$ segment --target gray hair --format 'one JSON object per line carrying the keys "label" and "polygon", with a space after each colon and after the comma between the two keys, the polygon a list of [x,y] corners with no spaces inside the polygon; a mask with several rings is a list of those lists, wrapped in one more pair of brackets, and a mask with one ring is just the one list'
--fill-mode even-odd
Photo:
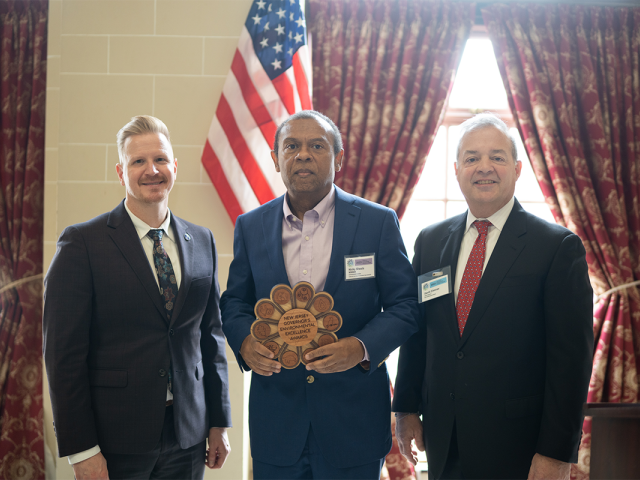
{"label": "gray hair", "polygon": [[125,151],[124,146],[127,139],[136,135],[142,135],[151,133],[162,134],[170,141],[169,131],[166,125],[159,119],[155,117],[146,115],[141,115],[133,117],[130,121],[117,132],[117,147],[121,165],[125,160]]}
{"label": "gray hair", "polygon": [[323,114],[314,110],[302,110],[302,111],[295,113],[282,122],[277,128],[274,141],[273,150],[276,155],[278,154],[278,146],[280,133],[284,126],[293,120],[304,119],[318,119],[323,120],[328,123],[331,128],[333,135],[333,145],[334,155],[338,155],[343,148],[343,144],[341,135],[339,129],[331,119]]}
{"label": "gray hair", "polygon": [[516,141],[509,131],[509,129],[505,122],[496,115],[489,112],[484,112],[474,116],[460,124],[460,133],[456,150],[456,162],[458,164],[461,145],[464,138],[468,133],[487,127],[493,127],[504,133],[506,137],[510,140],[511,146],[511,153],[515,164],[518,160]]}

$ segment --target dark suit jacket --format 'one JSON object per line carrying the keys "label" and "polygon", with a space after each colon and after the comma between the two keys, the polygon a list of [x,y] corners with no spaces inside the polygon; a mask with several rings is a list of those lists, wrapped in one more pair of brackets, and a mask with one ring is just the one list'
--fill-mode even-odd
{"label": "dark suit jacket", "polygon": [[102,450],[113,453],[140,453],[151,451],[159,441],[164,420],[168,370],[172,363],[175,427],[181,448],[187,448],[204,440],[210,427],[226,427],[231,425],[227,362],[218,306],[217,259],[213,236],[209,230],[171,216],[180,257],[182,278],[170,323],[166,320],[155,277],[123,202],[112,211],[86,222],[66,228],[60,237],[55,255],[45,279],[44,327],[44,351],[60,457],[77,453],[98,445]]}
{"label": "dark suit jacket", "polygon": [[[591,371],[593,346],[592,317],[592,290],[588,277],[584,248],[580,239],[565,228],[544,221],[524,211],[516,201],[488,263],[477,290],[462,338],[458,333],[453,293],[422,303],[424,315],[419,331],[401,348],[393,411],[422,413],[430,477],[438,478],[443,469],[455,420],[459,449],[465,478],[526,478],[535,452],[566,462],[576,462],[581,432],[582,406],[586,398]],[[413,265],[417,275],[450,265],[455,277],[460,246],[466,224],[466,213],[424,229],[416,241]]]}
{"label": "dark suit jacket", "polygon": [[[371,359],[371,369],[367,372],[357,366],[342,373],[322,374],[307,371],[303,364],[292,370],[284,369],[270,377],[252,374],[249,407],[252,458],[273,465],[292,465],[300,456],[311,426],[326,460],[338,468],[356,466],[382,459],[391,448],[389,379],[384,359],[417,330],[418,309],[415,279],[399,232],[397,217],[392,210],[348,194],[336,187],[335,221],[330,265],[324,290],[333,296],[336,310],[343,316],[343,327],[336,333],[339,338],[355,336],[364,342]],[[283,196],[239,217],[235,226],[234,259],[230,268],[227,290],[223,294],[221,304],[224,333],[242,368],[248,369],[239,352],[242,343],[250,333],[256,301],[269,296],[273,285],[289,283],[282,251]],[[344,255],[375,253],[376,278],[345,282]],[[307,377],[310,373],[316,381],[308,384]]]}

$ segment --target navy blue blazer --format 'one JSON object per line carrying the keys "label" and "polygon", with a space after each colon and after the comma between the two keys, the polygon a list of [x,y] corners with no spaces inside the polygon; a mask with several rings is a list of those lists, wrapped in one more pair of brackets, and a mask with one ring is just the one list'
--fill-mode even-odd
{"label": "navy blue blazer", "polygon": [[[270,377],[252,375],[249,405],[249,419],[252,457],[258,461],[281,466],[291,465],[300,457],[310,426],[314,432],[325,459],[338,468],[356,466],[382,459],[391,448],[389,379],[384,361],[389,354],[417,331],[418,306],[416,281],[403,244],[396,215],[392,210],[346,193],[336,187],[335,221],[331,261],[324,290],[334,297],[334,309],[343,316],[343,327],[336,333],[339,338],[355,336],[365,344],[371,360],[371,368],[367,372],[358,366],[342,373],[322,374],[307,371],[303,364],[292,370],[284,369]],[[283,196],[238,218],[235,229],[234,259],[230,267],[227,289],[222,295],[221,304],[224,333],[242,368],[249,369],[238,352],[255,319],[254,307],[257,300],[268,297],[273,285],[289,284],[282,249]],[[344,255],[375,253],[375,278],[345,282]],[[306,380],[309,374],[316,378],[312,384]]]}
{"label": "navy blue blazer", "polygon": [[[419,330],[401,349],[392,409],[398,412],[418,412],[422,414],[430,478],[439,478],[445,466],[454,424],[465,479],[527,478],[533,456],[537,453],[566,462],[576,462],[582,426],[582,406],[586,400],[591,371],[593,346],[592,313],[592,289],[590,285],[584,247],[579,237],[567,229],[545,221],[523,210],[516,200],[480,281],[462,338],[459,334],[453,293],[422,303],[423,315]],[[417,275],[450,266],[454,278],[466,221],[465,213],[423,229],[416,241],[413,265]]]}
{"label": "navy blue blazer", "polygon": [[220,319],[216,251],[213,236],[208,229],[171,216],[180,258],[182,277],[171,320],[167,321],[156,280],[132,221],[122,202],[114,210],[86,222],[68,227],[61,234],[55,255],[46,276],[43,324],[45,360],[53,409],[54,422],[60,457],[78,453],[98,445],[106,452],[128,454],[149,452],[158,445],[164,423],[168,371],[172,366],[175,428],[180,447],[187,448],[205,440],[210,427],[227,427],[231,425],[226,354]]}

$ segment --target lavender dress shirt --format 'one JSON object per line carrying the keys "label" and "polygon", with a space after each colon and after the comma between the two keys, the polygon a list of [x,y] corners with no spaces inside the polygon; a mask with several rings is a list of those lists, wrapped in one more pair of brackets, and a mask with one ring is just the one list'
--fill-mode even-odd
{"label": "lavender dress shirt", "polygon": [[[293,286],[302,280],[312,284],[316,292],[323,291],[329,269],[333,240],[335,213],[335,185],[330,191],[313,209],[304,213],[303,222],[293,214],[288,204],[288,193],[285,194],[283,205],[282,245],[285,267],[290,285]],[[364,348],[364,354],[363,361],[369,361],[369,355],[363,342],[358,339]]]}
{"label": "lavender dress shirt", "polygon": [[288,192],[283,203],[282,246],[285,266],[291,287],[302,280],[311,283],[317,291],[323,291],[329,268],[332,247],[335,213],[335,186],[330,191],[313,209],[306,212],[302,221],[292,213],[288,204]]}

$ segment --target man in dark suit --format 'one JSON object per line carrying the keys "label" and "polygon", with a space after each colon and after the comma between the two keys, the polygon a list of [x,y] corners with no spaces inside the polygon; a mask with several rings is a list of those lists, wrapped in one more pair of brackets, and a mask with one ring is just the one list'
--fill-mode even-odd
{"label": "man in dark suit", "polygon": [[[348,194],[333,185],[335,172],[340,170],[344,153],[339,131],[330,119],[314,111],[296,113],[284,122],[277,131],[272,155],[276,170],[280,172],[287,190],[286,194],[238,218],[235,229],[234,256],[221,305],[224,331],[242,369],[253,371],[249,403],[249,422],[255,479],[319,478],[324,479],[356,478],[367,479],[379,478],[382,462],[391,447],[389,382],[385,362],[387,355],[417,331],[418,307],[414,276],[401,239],[396,215],[392,210]],[[334,309],[343,317],[343,327],[337,332],[338,342],[318,348],[305,357],[312,363],[284,370],[271,351],[252,338],[250,328],[255,319],[254,306],[259,299],[269,297],[272,287],[279,284],[294,285],[303,280],[332,295],[335,302]],[[369,264],[367,272],[356,278],[344,265],[351,260]]]}
{"label": "man in dark suit", "polygon": [[120,162],[116,167],[121,184],[126,187],[126,199],[112,211],[64,230],[45,280],[44,329],[44,353],[60,457],[69,455],[76,478],[174,478],[203,479],[205,460],[210,468],[221,468],[229,452],[226,428],[231,426],[227,363],[219,311],[216,247],[211,231],[178,218],[168,210],[168,198],[178,170],[165,124],[153,116],[137,116],[117,133]]}
{"label": "man in dark suit", "polygon": [[582,427],[582,406],[586,398],[590,378],[593,343],[592,320],[592,294],[582,241],[569,230],[542,220],[524,211],[513,195],[521,169],[514,143],[504,122],[491,114],[480,114],[462,124],[455,173],[469,208],[468,212],[424,229],[416,240],[413,264],[424,300],[420,330],[401,348],[393,407],[397,417],[397,436],[402,453],[415,465],[417,453],[410,447],[413,439],[420,450],[426,447],[430,478],[520,478],[541,479],[569,478],[570,462],[576,462]]}

